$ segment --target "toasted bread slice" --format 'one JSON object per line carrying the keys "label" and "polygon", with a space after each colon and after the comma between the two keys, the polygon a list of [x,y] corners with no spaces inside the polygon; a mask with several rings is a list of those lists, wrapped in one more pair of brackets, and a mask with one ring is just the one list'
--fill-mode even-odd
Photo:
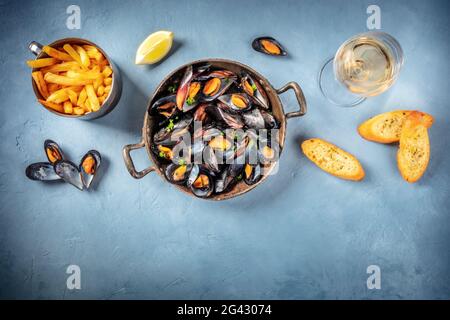
{"label": "toasted bread slice", "polygon": [[[401,130],[403,124],[406,119],[413,111],[409,110],[396,110],[394,111],[388,112],[380,114],[369,119],[360,125],[358,129],[359,134],[365,139],[381,143],[389,143],[398,142],[400,138]],[[431,126],[433,119],[430,115],[423,113],[427,123]]]}
{"label": "toasted bread slice", "polygon": [[352,155],[330,143],[318,138],[315,138],[304,141],[301,145],[302,150],[305,155],[321,169],[337,177],[348,180],[353,180],[357,181],[363,179],[365,174],[360,162]]}
{"label": "toasted bread slice", "polygon": [[399,149],[397,155],[397,161],[399,170],[403,178],[408,182],[412,183],[419,180],[425,172],[429,162],[430,154],[430,147],[428,133],[428,129],[431,125],[432,121],[432,117],[417,111],[413,111],[408,117],[403,125],[401,132]]}

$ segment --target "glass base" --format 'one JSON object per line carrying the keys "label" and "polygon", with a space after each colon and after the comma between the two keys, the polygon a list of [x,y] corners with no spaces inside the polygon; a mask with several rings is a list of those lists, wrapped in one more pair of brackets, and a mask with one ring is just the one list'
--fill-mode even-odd
{"label": "glass base", "polygon": [[319,85],[320,90],[327,100],[336,105],[340,107],[352,107],[357,105],[363,102],[366,98],[352,93],[342,84],[335,78],[333,64],[334,57],[327,60],[320,70],[318,79]]}

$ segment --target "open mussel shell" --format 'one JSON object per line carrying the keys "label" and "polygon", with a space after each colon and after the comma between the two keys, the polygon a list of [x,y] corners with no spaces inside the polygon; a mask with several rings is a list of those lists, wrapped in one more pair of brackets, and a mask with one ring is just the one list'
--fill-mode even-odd
{"label": "open mussel shell", "polygon": [[56,162],[64,159],[63,153],[61,149],[57,143],[52,140],[48,139],[44,141],[44,150],[47,157],[50,163],[52,164],[56,163]]}
{"label": "open mussel shell", "polygon": [[79,166],[79,170],[81,174],[82,181],[85,187],[89,188],[96,174],[101,163],[101,156],[99,152],[95,150],[90,150],[82,158]]}
{"label": "open mussel shell", "polygon": [[175,163],[171,163],[165,168],[164,173],[168,181],[174,184],[182,184],[186,182],[192,169],[193,165],[191,164],[187,164],[181,163],[179,164]]}
{"label": "open mussel shell", "polygon": [[236,78],[226,78],[212,77],[206,81],[203,87],[202,92],[202,100],[206,102],[210,102],[216,99],[225,93],[235,82]]}
{"label": "open mussel shell", "polygon": [[240,114],[234,112],[230,112],[230,108],[223,103],[220,102],[216,105],[211,105],[206,108],[206,110],[211,117],[217,121],[226,124],[229,128],[236,129],[240,129],[244,127],[244,122]]}
{"label": "open mussel shell", "polygon": [[32,180],[39,181],[50,181],[61,180],[61,177],[57,175],[54,169],[54,167],[51,163],[43,162],[38,162],[40,163],[35,163],[30,165],[26,168],[25,173],[28,178]]}
{"label": "open mussel shell", "polygon": [[214,180],[210,173],[206,170],[202,169],[199,165],[194,165],[191,171],[187,181],[187,186],[190,188],[194,195],[199,196],[197,197],[205,198],[210,196],[214,190]]}
{"label": "open mussel shell", "polygon": [[235,111],[245,111],[250,109],[252,105],[250,99],[248,95],[244,93],[231,93],[233,94],[228,94],[220,96],[218,99],[221,102],[227,107]]}
{"label": "open mussel shell", "polygon": [[168,120],[172,120],[168,124],[160,129],[154,136],[154,143],[169,146],[177,144],[182,136],[189,133],[189,128],[193,120],[192,116],[189,115],[182,118],[175,123],[172,118]]}
{"label": "open mussel shell", "polygon": [[259,105],[263,108],[267,110],[269,109],[269,100],[267,95],[262,86],[249,75],[243,72],[240,85],[242,89],[255,103]]}
{"label": "open mussel shell", "polygon": [[252,185],[256,183],[261,179],[263,175],[261,166],[259,164],[253,165],[249,164],[245,164],[244,169],[244,182],[248,185]]}
{"label": "open mussel shell", "polygon": [[244,122],[247,127],[254,129],[270,129],[278,127],[277,121],[275,119],[271,114],[261,109],[256,108],[248,112],[243,113],[242,116]]}
{"label": "open mussel shell", "polygon": [[54,167],[55,173],[59,176],[65,181],[71,184],[80,190],[83,190],[84,185],[81,176],[78,166],[71,162],[69,161],[63,160],[55,163]]}
{"label": "open mussel shell", "polygon": [[288,54],[287,53],[281,44],[275,39],[271,37],[260,37],[253,40],[252,45],[253,49],[257,51],[268,55],[277,56],[285,56]]}
{"label": "open mussel shell", "polygon": [[242,172],[244,166],[243,164],[233,163],[234,164],[230,164],[227,168],[223,170],[219,176],[217,177],[215,185],[215,192],[217,193],[221,193],[225,191],[231,187],[236,181],[237,183],[238,177]]}
{"label": "open mussel shell", "polygon": [[177,110],[176,101],[176,96],[174,95],[170,95],[172,96],[163,97],[159,99],[154,103],[153,104],[150,110],[150,114],[153,115],[161,115],[167,118],[171,117],[175,114]]}

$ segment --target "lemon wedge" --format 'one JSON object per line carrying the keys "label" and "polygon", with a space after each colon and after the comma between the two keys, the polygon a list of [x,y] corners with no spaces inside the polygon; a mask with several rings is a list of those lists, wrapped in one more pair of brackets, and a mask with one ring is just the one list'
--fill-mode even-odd
{"label": "lemon wedge", "polygon": [[139,65],[144,64],[153,64],[159,61],[165,57],[171,49],[173,41],[174,32],[166,31],[158,31],[148,36],[141,44],[138,49],[136,55],[135,63]]}

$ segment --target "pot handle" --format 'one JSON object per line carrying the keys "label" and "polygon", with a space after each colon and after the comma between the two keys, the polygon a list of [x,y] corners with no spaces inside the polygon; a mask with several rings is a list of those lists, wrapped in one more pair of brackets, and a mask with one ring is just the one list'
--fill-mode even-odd
{"label": "pot handle", "polygon": [[298,102],[300,109],[299,111],[289,112],[285,114],[286,118],[300,117],[301,116],[305,115],[307,111],[307,107],[306,100],[302,91],[298,83],[294,82],[290,82],[288,83],[282,87],[276,90],[276,92],[278,95],[283,93],[290,89],[292,89],[294,92]]}
{"label": "pot handle", "polygon": [[145,169],[141,171],[136,171],[133,161],[129,153],[133,150],[139,149],[144,147],[145,145],[144,140],[141,140],[139,143],[135,144],[131,144],[124,146],[123,151],[123,156],[125,163],[125,165],[131,176],[135,178],[136,179],[140,179],[142,178],[149,173],[153,171],[155,171],[155,167],[152,166]]}
{"label": "pot handle", "polygon": [[36,41],[31,41],[28,47],[31,52],[37,56],[42,52],[43,45]]}

